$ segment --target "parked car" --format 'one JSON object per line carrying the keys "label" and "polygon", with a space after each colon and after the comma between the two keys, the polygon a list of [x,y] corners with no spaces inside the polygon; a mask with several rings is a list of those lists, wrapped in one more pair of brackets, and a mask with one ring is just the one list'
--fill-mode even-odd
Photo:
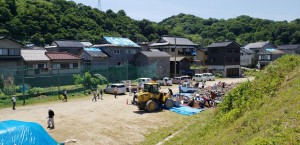
{"label": "parked car", "polygon": [[189,82],[184,82],[180,87],[181,92],[184,93],[193,93],[198,91],[198,88],[196,87],[191,86],[191,83]]}
{"label": "parked car", "polygon": [[175,84],[177,84],[191,81],[191,77],[189,76],[182,76],[178,77],[174,77],[172,82]]}
{"label": "parked car", "polygon": [[114,94],[114,89],[117,88],[117,94],[124,94],[126,92],[126,88],[124,84],[122,83],[114,83],[116,84],[111,84],[107,86],[104,90],[105,93]]}
{"label": "parked car", "polygon": [[193,81],[206,81],[207,79],[204,74],[195,74],[192,78]]}
{"label": "parked car", "polygon": [[210,81],[214,81],[215,80],[215,76],[211,73],[203,73],[203,74],[207,81],[210,80]]}
{"label": "parked car", "polygon": [[162,80],[158,80],[155,82],[161,84],[159,85],[168,86],[172,86],[172,78],[166,77],[165,76]]}

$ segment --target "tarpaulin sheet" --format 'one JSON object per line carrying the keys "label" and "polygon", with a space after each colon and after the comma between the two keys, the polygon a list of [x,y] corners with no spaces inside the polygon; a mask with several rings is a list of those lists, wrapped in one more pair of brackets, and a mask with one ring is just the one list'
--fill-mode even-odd
{"label": "tarpaulin sheet", "polygon": [[192,108],[188,106],[181,106],[177,107],[173,107],[170,109],[169,110],[176,113],[189,116],[199,113],[205,110],[206,109],[200,109]]}
{"label": "tarpaulin sheet", "polygon": [[5,121],[1,121],[0,124],[0,145],[57,145],[60,144],[56,142],[45,130],[42,126],[34,122],[26,122],[14,120],[9,120]]}

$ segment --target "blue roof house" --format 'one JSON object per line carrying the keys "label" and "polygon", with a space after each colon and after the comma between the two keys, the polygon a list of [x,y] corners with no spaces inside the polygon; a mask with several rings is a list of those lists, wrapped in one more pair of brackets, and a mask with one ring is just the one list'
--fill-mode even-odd
{"label": "blue roof house", "polygon": [[135,62],[134,56],[142,50],[142,48],[138,45],[129,39],[127,38],[116,37],[112,37],[104,36],[97,45],[93,45],[94,48],[100,48],[108,57],[108,61],[109,65],[123,65],[128,63],[130,64],[134,64]]}

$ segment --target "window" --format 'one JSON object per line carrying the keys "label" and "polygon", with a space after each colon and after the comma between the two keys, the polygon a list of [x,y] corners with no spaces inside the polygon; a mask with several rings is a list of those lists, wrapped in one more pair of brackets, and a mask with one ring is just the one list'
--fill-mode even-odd
{"label": "window", "polygon": [[9,55],[19,55],[20,54],[18,49],[9,49]]}
{"label": "window", "polygon": [[0,49],[0,55],[8,55],[8,49]]}
{"label": "window", "polygon": [[172,47],[171,52],[175,52],[175,48],[173,48]]}
{"label": "window", "polygon": [[78,68],[78,63],[73,63],[73,68]]}
{"label": "window", "polygon": [[126,50],[126,54],[136,54],[136,50],[128,49]]}
{"label": "window", "polygon": [[67,63],[64,63],[60,64],[61,68],[69,68],[69,64]]}
{"label": "window", "polygon": [[59,69],[60,68],[60,64],[52,64],[52,68],[55,69]]}
{"label": "window", "polygon": [[270,55],[260,55],[259,60],[270,60]]}
{"label": "window", "polygon": [[44,64],[37,64],[37,68],[46,68],[46,65]]}
{"label": "window", "polygon": [[120,49],[114,49],[114,54],[120,54]]}

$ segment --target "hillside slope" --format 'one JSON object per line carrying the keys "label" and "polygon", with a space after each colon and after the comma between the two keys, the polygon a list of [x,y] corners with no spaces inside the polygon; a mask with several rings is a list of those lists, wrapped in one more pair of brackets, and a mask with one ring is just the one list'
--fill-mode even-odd
{"label": "hillside slope", "polygon": [[259,73],[254,81],[244,83],[239,86],[226,95],[226,98],[224,102],[215,113],[216,113],[213,117],[201,122],[196,122],[178,135],[165,144],[300,144],[300,56],[291,55],[287,55],[274,62],[265,69]]}
{"label": "hillside slope", "polygon": [[[243,83],[235,88],[227,94],[223,103],[215,109],[209,109],[199,114],[189,117],[185,121],[166,128],[162,128],[154,131],[147,135],[145,141],[141,144],[154,144],[158,142],[171,145],[178,144],[192,145],[199,144],[211,144],[215,145],[222,144],[250,144],[300,144],[300,55],[285,55],[271,64],[262,71],[257,74],[255,80]],[[166,140],[163,139],[175,134],[173,138]]]}

